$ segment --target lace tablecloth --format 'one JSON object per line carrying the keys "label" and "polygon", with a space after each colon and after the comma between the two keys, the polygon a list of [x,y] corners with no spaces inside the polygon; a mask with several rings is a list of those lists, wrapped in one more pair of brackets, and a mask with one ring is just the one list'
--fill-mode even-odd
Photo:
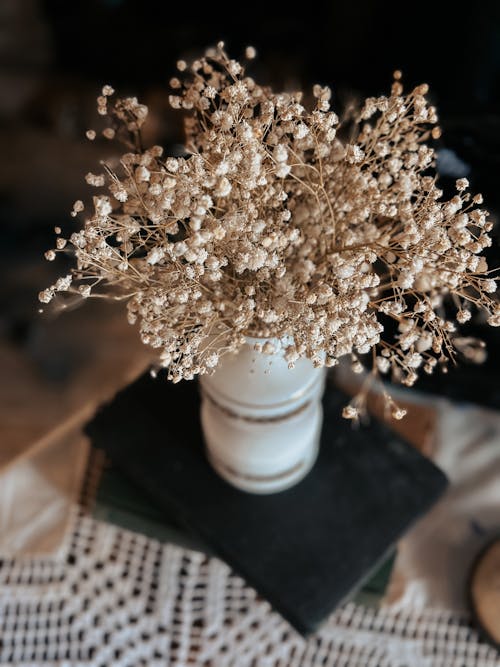
{"label": "lace tablecloth", "polygon": [[315,666],[400,667],[499,665],[498,653],[480,641],[465,619],[446,613],[427,610],[417,615],[407,613],[393,614],[348,604],[333,615],[319,634],[306,641],[298,635],[263,601],[219,560],[172,545],[167,545],[80,515],[76,520],[65,559],[58,562],[48,560],[4,561],[0,570],[1,599],[0,604],[0,665],[144,665],[153,666],[176,665],[287,667],[307,665]]}
{"label": "lace tablecloth", "polygon": [[[419,612],[375,610],[348,603],[331,616],[321,632],[305,641],[263,600],[222,562],[199,552],[160,542],[94,519],[88,513],[84,502],[72,510],[71,527],[56,557],[29,556],[5,558],[0,565],[0,665],[63,667],[95,666],[152,667],[200,665],[206,667],[483,667],[500,665],[499,653],[480,641],[465,615],[428,609]],[[85,486],[84,497],[92,496],[92,473]]]}

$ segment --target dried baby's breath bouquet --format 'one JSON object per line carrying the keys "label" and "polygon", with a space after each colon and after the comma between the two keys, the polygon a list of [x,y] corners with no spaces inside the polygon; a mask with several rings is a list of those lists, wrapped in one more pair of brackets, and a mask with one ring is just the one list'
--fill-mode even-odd
{"label": "dried baby's breath bouquet", "polygon": [[[421,85],[404,95],[398,71],[388,97],[368,98],[356,115],[343,125],[330,107],[330,89],[315,85],[313,101],[306,107],[302,93],[276,93],[252,80],[239,62],[227,57],[222,43],[189,65],[179,60],[180,78],[171,79],[170,106],[186,111],[186,154],[181,157],[165,157],[160,146],[143,149],[140,132],[148,110],[134,98],[112,100],[115,92],[107,85],[98,99],[98,112],[110,120],[103,135],[125,141],[129,150],[115,163],[103,164],[103,173],[87,175],[87,182],[101,189],[81,230],[57,239],[56,248],[45,253],[48,260],[70,245],[78,261],[75,269],[39,295],[46,304],[60,291],[125,300],[131,325],[138,321],[142,342],[159,350],[159,362],[174,382],[211,371],[225,352],[237,350],[247,335],[292,339],[284,353],[291,367],[303,355],[318,365],[335,366],[343,355],[349,355],[355,372],[364,369],[360,356],[369,353],[373,376],[388,373],[408,386],[413,384],[421,367],[426,373],[454,358],[457,349],[473,358],[476,342],[457,336],[457,323],[469,321],[473,307],[485,311],[489,325],[500,326],[500,306],[492,296],[497,287],[480,252],[491,244],[491,223],[481,206],[482,196],[468,194],[466,178],[456,182],[457,195],[445,201],[433,171],[434,152],[427,142],[439,136],[435,109],[426,102],[427,85]],[[343,411],[346,417],[358,416],[355,402]],[[273,343],[267,340],[262,351],[273,353]],[[83,202],[77,201],[72,215],[84,210]],[[395,417],[402,415],[388,397]],[[245,53],[248,60],[255,56],[251,46]]]}

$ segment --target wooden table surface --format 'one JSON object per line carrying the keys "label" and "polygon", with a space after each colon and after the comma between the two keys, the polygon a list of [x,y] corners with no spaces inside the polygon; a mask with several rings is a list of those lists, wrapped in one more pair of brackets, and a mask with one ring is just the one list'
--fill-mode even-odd
{"label": "wooden table surface", "polygon": [[[4,470],[22,457],[29,456],[76,427],[85,423],[100,403],[112,397],[116,391],[124,386],[145,370],[151,357],[150,351],[140,343],[136,329],[126,322],[123,306],[100,302],[87,304],[73,311],[40,323],[39,336],[44,339],[35,346],[20,346],[0,337],[0,470]],[[54,377],[44,365],[50,357],[58,368],[65,367],[66,371]]]}

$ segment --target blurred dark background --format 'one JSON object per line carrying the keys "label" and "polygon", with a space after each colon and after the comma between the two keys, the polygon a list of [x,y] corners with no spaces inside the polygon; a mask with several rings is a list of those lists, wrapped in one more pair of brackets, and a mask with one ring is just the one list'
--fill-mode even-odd
{"label": "blurred dark background", "polygon": [[[316,81],[333,87],[336,109],[365,95],[381,94],[389,90],[393,69],[402,69],[407,86],[426,81],[431,85],[431,97],[438,108],[444,133],[439,145],[439,167],[445,186],[466,174],[475,191],[481,191],[495,218],[500,206],[500,3],[492,0],[473,4],[466,15],[453,3],[418,4],[340,1],[305,3],[296,10],[286,3],[212,3],[162,2],[150,0],[87,0],[81,3],[58,0],[0,0],[0,230],[0,338],[28,355],[38,370],[54,382],[68,377],[80,357],[51,347],[46,330],[48,319],[39,317],[36,294],[50,282],[53,272],[63,272],[64,259],[48,266],[42,254],[53,242],[53,227],[75,225],[69,215],[74,199],[86,197],[83,175],[114,150],[106,140],[86,141],[85,130],[99,126],[94,101],[103,83],[110,83],[122,94],[136,94],[149,105],[152,115],[148,138],[172,147],[182,141],[180,115],[167,109],[168,83],[179,57],[189,58],[223,38],[231,55],[240,58],[246,45],[254,45],[260,53],[251,74],[278,87],[308,86]],[[498,334],[475,322],[467,331],[481,334],[489,343],[489,362],[479,368],[466,365],[448,375],[426,380],[420,387],[500,406]],[[489,260],[498,264],[498,241],[496,237]]]}

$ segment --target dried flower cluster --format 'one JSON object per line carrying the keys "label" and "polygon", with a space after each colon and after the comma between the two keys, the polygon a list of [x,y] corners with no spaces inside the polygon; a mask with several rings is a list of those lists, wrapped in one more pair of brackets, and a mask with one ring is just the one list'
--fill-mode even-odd
{"label": "dried flower cluster", "polygon": [[[480,195],[470,196],[466,179],[457,180],[457,194],[446,202],[432,172],[434,152],[426,141],[439,136],[435,109],[427,104],[425,84],[404,95],[398,71],[388,97],[368,98],[349,129],[349,141],[339,139],[339,118],[330,108],[330,89],[314,85],[312,109],[303,105],[303,93],[278,93],[257,84],[237,61],[228,58],[221,43],[189,66],[179,60],[180,78],[171,79],[170,105],[186,112],[186,155],[166,158],[161,147],[141,148],[140,131],[148,112],[135,98],[111,100],[114,91],[107,85],[98,99],[98,112],[111,120],[103,135],[128,141],[128,149],[117,165],[104,164],[103,173],[86,175],[87,182],[104,190],[94,198],[93,209],[81,230],[56,241],[56,248],[45,254],[49,260],[69,246],[76,255],[77,267],[39,295],[46,304],[59,292],[76,292],[82,296],[105,295],[126,301],[130,323],[138,322],[143,343],[159,349],[160,365],[167,368],[170,380],[188,379],[215,368],[222,353],[239,348],[248,333],[265,337],[294,337],[284,353],[291,367],[304,354],[318,365],[334,366],[343,355],[350,355],[355,372],[364,369],[360,356],[371,351],[372,375],[391,373],[406,385],[413,385],[420,368],[428,373],[454,356],[458,347],[472,358],[479,351],[474,341],[458,337],[456,324],[468,321],[473,307],[486,311],[489,325],[500,326],[500,308],[493,295],[497,287],[480,252],[491,244],[491,226]],[[356,418],[360,407],[353,402],[343,413]],[[73,216],[84,210],[82,201],[75,202]],[[388,397],[395,418],[402,416]],[[249,47],[246,58],[256,55]],[[263,351],[273,352],[269,342]]]}

